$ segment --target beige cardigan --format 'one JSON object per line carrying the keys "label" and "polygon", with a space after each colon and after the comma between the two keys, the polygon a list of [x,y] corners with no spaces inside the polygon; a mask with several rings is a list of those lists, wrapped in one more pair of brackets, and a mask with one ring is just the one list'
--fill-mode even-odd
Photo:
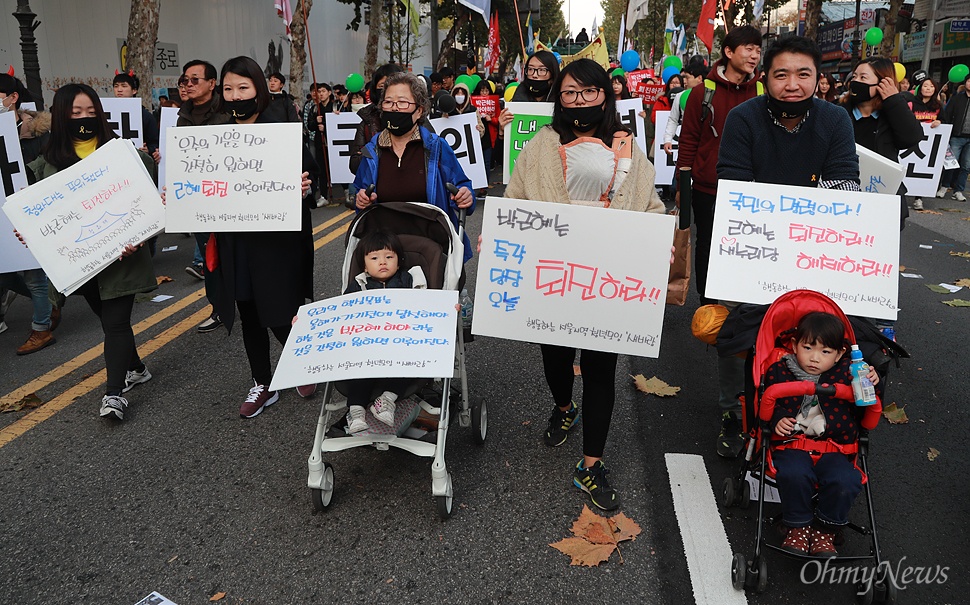
{"label": "beige cardigan", "polygon": [[[511,178],[503,196],[509,198],[570,204],[563,173],[562,162],[558,148],[560,144],[558,133],[550,126],[544,126],[531,140],[517,158]],[[634,145],[630,171],[613,198],[609,208],[634,211],[664,213],[666,208],[655,191],[655,169],[642,151]]]}

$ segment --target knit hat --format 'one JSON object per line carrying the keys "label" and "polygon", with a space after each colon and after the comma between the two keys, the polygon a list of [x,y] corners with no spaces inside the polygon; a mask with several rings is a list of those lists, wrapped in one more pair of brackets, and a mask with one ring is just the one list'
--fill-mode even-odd
{"label": "knit hat", "polygon": [[717,336],[729,313],[728,309],[722,305],[716,304],[708,304],[698,308],[692,319],[691,330],[693,335],[703,342],[709,345],[716,345]]}

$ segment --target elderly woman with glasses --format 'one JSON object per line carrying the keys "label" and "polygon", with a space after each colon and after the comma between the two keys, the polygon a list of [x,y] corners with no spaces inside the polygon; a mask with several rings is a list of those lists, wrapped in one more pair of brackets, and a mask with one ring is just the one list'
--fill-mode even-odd
{"label": "elderly woman with glasses", "polygon": [[[379,124],[381,129],[363,149],[354,185],[357,190],[356,205],[359,212],[380,201],[397,201],[429,203],[445,210],[457,228],[458,222],[458,209],[465,209],[469,214],[474,210],[475,200],[470,179],[464,173],[451,147],[446,141],[419,125],[419,121],[430,112],[430,103],[427,88],[417,76],[409,73],[395,73],[387,77],[381,102]],[[464,261],[471,259],[472,251],[466,233],[464,239]],[[458,192],[451,195],[445,184],[453,184]],[[367,190],[372,184],[376,187],[369,195]]]}

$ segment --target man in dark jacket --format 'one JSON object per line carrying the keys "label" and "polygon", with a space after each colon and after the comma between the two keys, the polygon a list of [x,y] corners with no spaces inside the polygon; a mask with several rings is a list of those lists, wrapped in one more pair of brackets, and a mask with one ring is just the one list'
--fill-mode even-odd
{"label": "man in dark jacket", "polygon": [[[964,82],[964,90],[953,94],[950,100],[940,114],[940,122],[953,125],[950,141],[950,150],[953,156],[959,161],[960,166],[952,182],[955,199],[962,202],[967,201],[964,192],[970,172],[970,91],[967,87],[970,82],[970,75]],[[942,195],[938,193],[937,197],[945,197],[945,187],[941,187]]]}

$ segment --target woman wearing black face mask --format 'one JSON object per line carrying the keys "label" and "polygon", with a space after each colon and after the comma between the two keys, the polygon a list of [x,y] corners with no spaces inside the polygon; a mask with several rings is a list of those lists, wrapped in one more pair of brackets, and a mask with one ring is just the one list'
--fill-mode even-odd
{"label": "woman wearing black face mask", "polygon": [[[560,73],[559,62],[551,51],[541,50],[529,56],[524,71],[524,80],[517,86],[512,98],[511,102],[552,102],[552,86],[558,79]],[[502,136],[505,126],[513,120],[513,114],[504,108],[499,116],[499,136]]]}
{"label": "woman wearing black face mask", "polygon": [[[100,416],[122,420],[129,402],[122,394],[138,384],[149,381],[152,377],[137,353],[131,322],[131,314],[136,294],[148,292],[157,288],[149,247],[141,245],[134,247],[128,245],[120,258],[74,292],[82,296],[100,320],[104,333],[104,357],[107,375],[105,391],[100,408]],[[51,129],[49,141],[44,153],[28,166],[34,175],[40,181],[75,164],[115,137],[108,124],[98,94],[87,85],[72,83],[59,88],[54,97],[51,109]],[[151,176],[157,179],[157,168],[151,156],[139,151],[139,156]]]}
{"label": "woman wearing black face mask", "polygon": [[[279,343],[285,343],[294,315],[307,298],[312,299],[313,244],[309,208],[301,203],[302,229],[296,232],[268,232],[214,233],[219,262],[213,273],[222,290],[217,300],[217,313],[230,332],[238,309],[244,343],[254,384],[240,407],[240,417],[252,418],[277,401],[279,394],[268,389],[272,376],[271,369],[269,331],[273,332]],[[287,122],[287,114],[280,104],[271,103],[268,86],[260,66],[249,57],[236,57],[226,62],[221,70],[222,110],[231,117],[231,124],[258,124]],[[310,185],[308,169],[312,166],[312,157],[304,145],[303,195],[307,195]],[[315,384],[296,388],[299,396],[308,397],[315,389]]]}
{"label": "woman wearing black face mask", "polygon": [[[609,76],[601,66],[592,60],[580,59],[565,66],[553,89],[554,109],[552,123],[540,130],[518,157],[515,170],[505,193],[505,197],[633,211],[663,213],[665,209],[655,190],[655,170],[619,118]],[[619,507],[619,497],[606,479],[602,458],[615,400],[615,377],[617,354],[583,349],[579,361],[583,383],[583,457],[575,467],[573,475],[575,485],[589,493],[594,504],[601,509],[610,510]],[[568,432],[578,420],[579,410],[572,400],[575,349],[541,344],[545,376],[555,403],[544,438],[546,444],[555,447],[565,442]]]}

